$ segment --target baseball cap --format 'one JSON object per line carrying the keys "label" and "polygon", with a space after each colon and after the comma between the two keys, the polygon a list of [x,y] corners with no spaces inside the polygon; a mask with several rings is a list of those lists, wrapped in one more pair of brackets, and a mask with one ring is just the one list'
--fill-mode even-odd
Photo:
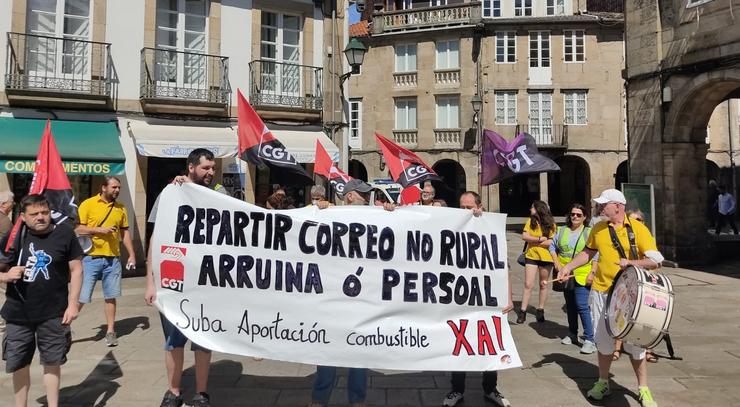
{"label": "baseball cap", "polygon": [[346,183],[343,193],[347,194],[348,192],[355,191],[362,193],[368,193],[373,189],[370,185],[358,179],[353,179]]}
{"label": "baseball cap", "polygon": [[601,204],[606,204],[610,202],[613,202],[626,205],[626,199],[622,192],[616,189],[608,189],[603,191],[599,197],[593,199],[596,203]]}

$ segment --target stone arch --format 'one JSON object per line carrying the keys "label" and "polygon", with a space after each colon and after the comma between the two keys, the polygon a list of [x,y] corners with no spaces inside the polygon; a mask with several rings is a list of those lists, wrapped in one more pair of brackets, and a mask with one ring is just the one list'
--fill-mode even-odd
{"label": "stone arch", "polygon": [[554,160],[560,167],[562,171],[549,174],[548,179],[548,197],[550,208],[553,214],[557,216],[564,215],[572,203],[579,203],[588,206],[591,197],[590,168],[588,163],[581,157],[573,155],[565,155]]}
{"label": "stone arch", "polygon": [[501,181],[499,185],[499,198],[500,212],[505,213],[511,216],[525,217],[529,216],[529,210],[533,201],[539,199],[541,190],[539,174],[519,174]]}
{"label": "stone arch", "polygon": [[457,161],[449,159],[441,159],[434,164],[432,168],[442,179],[442,181],[433,181],[432,184],[435,189],[435,199],[444,199],[449,207],[458,207],[459,203],[458,199],[461,194],[466,191],[466,176],[464,168]]}
{"label": "stone arch", "polygon": [[615,184],[614,188],[621,190],[623,183],[629,182],[629,164],[627,160],[623,160],[617,167],[614,176]]}
{"label": "stone arch", "polygon": [[351,177],[359,179],[366,182],[368,181],[368,172],[364,164],[360,161],[355,159],[351,159],[348,163],[348,173]]}

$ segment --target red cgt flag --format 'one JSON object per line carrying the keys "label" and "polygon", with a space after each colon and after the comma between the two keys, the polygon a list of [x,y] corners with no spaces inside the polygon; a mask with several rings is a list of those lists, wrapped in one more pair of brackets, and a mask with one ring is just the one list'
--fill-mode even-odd
{"label": "red cgt flag", "polygon": [[[67,175],[65,171],[51,131],[51,122],[47,120],[35,163],[34,175],[32,181],[29,194],[43,194],[49,202],[53,220],[57,225],[68,220],[74,225],[77,218],[77,207]],[[5,251],[9,252],[18,247],[20,243],[19,231],[23,222],[19,217],[8,237]]]}
{"label": "red cgt flag", "polygon": [[238,145],[239,157],[244,160],[260,167],[265,166],[270,168],[271,182],[287,185],[313,185],[313,179],[274,135],[270,131],[239,90],[237,90],[238,118]]}
{"label": "red cgt flag", "polygon": [[353,178],[339,169],[332,160],[321,143],[317,139],[316,144],[316,155],[314,167],[314,173],[319,175],[328,180],[330,184],[339,196],[343,196],[346,183],[353,179]]}
{"label": "red cgt flag", "polygon": [[412,185],[421,183],[428,180],[441,180],[441,178],[425,163],[416,155],[412,152],[398,145],[376,132],[375,134],[376,140],[382,151],[386,162],[394,180],[405,188]]}

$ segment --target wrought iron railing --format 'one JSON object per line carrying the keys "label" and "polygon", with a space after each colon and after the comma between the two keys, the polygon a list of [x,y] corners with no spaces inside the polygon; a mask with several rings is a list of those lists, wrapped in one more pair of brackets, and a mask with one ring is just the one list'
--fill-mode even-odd
{"label": "wrought iron railing", "polygon": [[533,136],[536,142],[539,147],[562,148],[566,148],[568,144],[568,125],[560,124],[555,124],[536,126],[529,124],[517,124],[514,137],[520,133],[527,133]]}
{"label": "wrought iron railing", "polygon": [[160,48],[142,48],[141,53],[141,67],[140,98],[146,100],[177,100],[192,102],[227,105],[229,101],[231,90],[228,78],[228,57]]}
{"label": "wrought iron railing", "polygon": [[111,97],[114,80],[113,75],[113,66],[110,52],[111,44],[78,39],[9,32],[7,36],[7,52],[5,78],[5,86],[7,90],[58,92],[96,96]]}
{"label": "wrought iron railing", "polygon": [[251,85],[250,92],[250,104],[257,106],[270,106],[296,108],[320,111],[323,107],[322,79],[323,69],[319,67],[280,62],[265,60],[260,59],[249,63]]}
{"label": "wrought iron railing", "polygon": [[373,14],[373,34],[380,34],[388,32],[406,30],[412,30],[434,28],[442,28],[450,26],[473,25],[481,21],[481,9],[479,2],[465,3],[405,10],[400,10]]}

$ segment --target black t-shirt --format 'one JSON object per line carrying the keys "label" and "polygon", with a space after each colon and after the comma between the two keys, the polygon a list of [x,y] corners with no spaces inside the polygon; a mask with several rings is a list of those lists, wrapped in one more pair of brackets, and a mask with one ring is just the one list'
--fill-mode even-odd
{"label": "black t-shirt", "polygon": [[39,322],[63,316],[68,304],[68,285],[70,278],[69,261],[81,258],[84,254],[72,228],[64,224],[55,226],[49,233],[37,235],[28,231],[23,238],[21,248],[12,255],[0,256],[0,261],[12,267],[19,264],[27,267],[22,278],[8,285],[6,289],[6,300],[1,312],[3,318],[12,322]]}

